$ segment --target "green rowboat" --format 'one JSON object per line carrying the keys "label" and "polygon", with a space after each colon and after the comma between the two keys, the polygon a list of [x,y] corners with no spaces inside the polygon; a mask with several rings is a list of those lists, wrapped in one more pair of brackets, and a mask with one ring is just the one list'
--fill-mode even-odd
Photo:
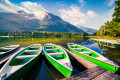
{"label": "green rowboat", "polygon": [[49,62],[61,73],[66,77],[70,77],[71,74],[73,69],[72,70],[72,66],[71,63],[67,54],[60,46],[50,43],[51,44],[45,44],[43,48],[44,53]]}
{"label": "green rowboat", "polygon": [[80,45],[72,43],[68,43],[67,46],[68,44],[68,49],[74,53],[80,56],[93,63],[103,68],[112,72],[118,72],[118,71],[120,67],[112,61],[108,59],[96,52],[90,49]]}
{"label": "green rowboat", "polygon": [[1,58],[7,55],[16,50],[21,46],[19,45],[10,45],[8,46],[0,47],[0,58]]}
{"label": "green rowboat", "polygon": [[40,56],[40,55],[42,51],[42,46],[39,44],[35,44],[31,45],[27,47],[23,50],[17,53],[14,53],[16,54],[12,56],[6,63],[2,68],[0,71],[0,80],[18,80],[22,77],[23,77],[26,72],[33,66]]}

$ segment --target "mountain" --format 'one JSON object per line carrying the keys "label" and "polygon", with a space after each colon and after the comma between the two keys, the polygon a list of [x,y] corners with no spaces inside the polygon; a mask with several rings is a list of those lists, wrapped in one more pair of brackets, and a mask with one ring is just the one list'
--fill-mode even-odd
{"label": "mountain", "polygon": [[80,29],[81,29],[90,34],[92,34],[98,31],[98,30],[90,28],[88,28],[81,26],[76,26]]}
{"label": "mountain", "polygon": [[46,12],[47,15],[41,20],[37,18],[36,17],[34,14],[30,14],[25,12],[22,10],[21,10],[16,13],[0,13],[0,31],[42,31],[55,32],[59,32],[74,33],[81,33],[85,32],[81,29],[80,29],[73,25],[67,22],[66,22],[59,17],[51,13]]}
{"label": "mountain", "polygon": [[0,31],[33,31],[35,27],[36,28],[40,26],[39,22],[41,21],[37,19],[30,19],[20,14],[10,13],[0,13]]}
{"label": "mountain", "polygon": [[47,13],[47,16],[41,20],[41,23],[40,21],[41,26],[38,28],[37,29],[37,30],[41,31],[45,31],[52,32],[50,31],[56,32],[60,32],[73,33],[83,33],[84,31],[71,24],[67,22],[66,22],[59,17],[55,15],[54,15],[51,13]]}

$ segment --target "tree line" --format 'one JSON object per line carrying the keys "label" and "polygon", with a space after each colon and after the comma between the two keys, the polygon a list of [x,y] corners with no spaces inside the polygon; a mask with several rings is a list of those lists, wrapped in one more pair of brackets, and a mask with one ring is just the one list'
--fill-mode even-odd
{"label": "tree line", "polygon": [[116,36],[114,37],[120,36],[120,0],[116,0],[115,2],[116,6],[115,5],[114,11],[115,11],[112,16],[112,21],[109,21],[105,22],[105,24],[101,26],[98,32],[97,33],[98,36]]}
{"label": "tree line", "polygon": [[28,31],[14,31],[10,32],[0,32],[0,36],[4,36],[13,37],[81,37],[85,35],[87,34],[72,33],[64,33],[50,32],[38,32],[32,31],[34,32]]}

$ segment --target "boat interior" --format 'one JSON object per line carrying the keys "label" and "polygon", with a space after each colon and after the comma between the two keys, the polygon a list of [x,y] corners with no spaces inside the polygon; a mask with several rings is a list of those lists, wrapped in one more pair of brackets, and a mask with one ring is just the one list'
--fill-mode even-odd
{"label": "boat interior", "polygon": [[15,48],[7,47],[1,47],[0,50],[0,52],[4,52],[9,51]]}
{"label": "boat interior", "polygon": [[46,48],[43,50],[46,50],[46,53],[49,54],[49,55],[57,60],[65,59],[66,58],[66,54],[58,47],[53,45],[47,45],[43,48]]}
{"label": "boat interior", "polygon": [[23,65],[24,64],[33,58],[38,54],[39,54],[40,48],[41,46],[40,45],[38,46],[33,45],[29,47],[24,50],[14,57],[12,61],[11,61],[9,65],[12,66]]}
{"label": "boat interior", "polygon": [[90,50],[78,45],[74,45],[76,44],[72,45],[69,45],[70,48],[73,49],[78,52],[82,54],[90,56],[95,58],[99,57],[99,55]]}

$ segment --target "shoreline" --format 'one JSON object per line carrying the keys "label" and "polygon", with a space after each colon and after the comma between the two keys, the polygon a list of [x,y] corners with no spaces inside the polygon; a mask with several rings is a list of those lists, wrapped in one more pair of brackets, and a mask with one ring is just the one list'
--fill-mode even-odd
{"label": "shoreline", "polygon": [[93,38],[102,39],[115,40],[119,40],[120,42],[120,37],[116,37],[108,36],[86,36],[84,37]]}

